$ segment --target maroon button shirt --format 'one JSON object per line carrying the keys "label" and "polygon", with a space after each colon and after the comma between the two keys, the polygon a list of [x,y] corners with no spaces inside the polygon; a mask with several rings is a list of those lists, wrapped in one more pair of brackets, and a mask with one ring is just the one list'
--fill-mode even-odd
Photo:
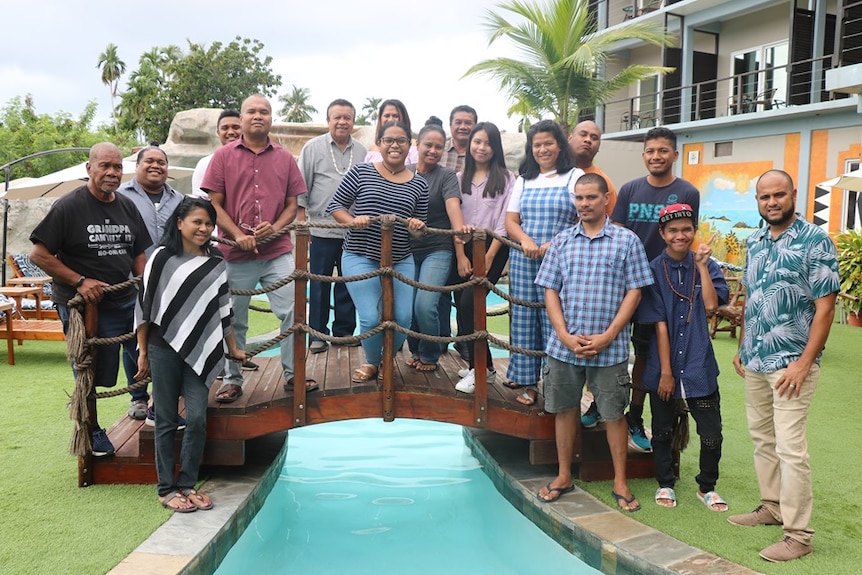
{"label": "maroon button shirt", "polygon": [[[265,221],[273,223],[286,207],[288,198],[306,193],[306,187],[296,161],[290,152],[270,140],[264,150],[257,154],[245,146],[243,137],[218,149],[213,156],[201,185],[204,190],[224,194],[223,208],[238,227],[250,235],[255,227]],[[286,233],[275,240],[259,245],[257,254],[226,246],[220,247],[227,261],[233,262],[256,260],[269,260],[292,251],[293,247],[290,234]],[[220,230],[218,235],[228,237]]]}

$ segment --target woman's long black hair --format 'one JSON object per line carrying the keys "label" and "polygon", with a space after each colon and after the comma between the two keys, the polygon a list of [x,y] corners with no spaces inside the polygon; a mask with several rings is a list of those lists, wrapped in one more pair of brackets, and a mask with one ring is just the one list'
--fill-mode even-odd
{"label": "woman's long black hair", "polygon": [[489,163],[488,179],[483,192],[483,197],[493,198],[498,194],[504,194],[510,174],[505,165],[505,155],[501,140],[500,132],[496,125],[490,122],[479,122],[472,130],[468,139],[468,149],[465,158],[465,164],[461,179],[461,194],[471,195],[472,180],[476,169],[476,163],[470,152],[470,147],[475,134],[483,130],[488,137],[488,141],[493,153]]}
{"label": "woman's long black hair", "polygon": [[539,133],[551,133],[557,142],[560,151],[555,166],[558,174],[566,173],[576,166],[569,146],[567,138],[561,126],[552,120],[543,120],[530,127],[527,134],[527,139],[525,147],[525,157],[519,168],[519,174],[527,180],[532,180],[540,175],[540,168],[533,155],[532,146],[535,135]]}
{"label": "woman's long black hair", "polygon": [[[160,241],[160,245],[163,246],[174,255],[180,255],[184,252],[182,235],[177,226],[178,222],[183,219],[193,210],[199,208],[206,210],[214,225],[217,218],[216,211],[210,200],[192,196],[186,196],[181,202],[169,219],[165,229],[165,231]],[[214,248],[211,243],[207,243],[201,248],[210,255],[214,255],[221,256],[219,250]]]}

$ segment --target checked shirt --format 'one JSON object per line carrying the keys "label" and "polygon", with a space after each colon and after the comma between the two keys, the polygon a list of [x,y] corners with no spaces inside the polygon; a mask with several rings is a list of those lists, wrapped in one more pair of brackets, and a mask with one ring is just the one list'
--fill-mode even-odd
{"label": "checked shirt", "polygon": [[[653,276],[642,244],[636,235],[628,229],[611,224],[607,218],[603,228],[593,239],[584,234],[581,224],[560,233],[553,240],[547,251],[535,281],[536,285],[559,292],[568,333],[586,335],[603,333],[613,321],[628,290],[641,288],[653,284]],[[547,354],[561,361],[580,366],[603,367],[620,364],[629,358],[630,332],[623,328],[608,347],[593,359],[578,359],[572,350],[564,346],[553,330],[546,347]]]}

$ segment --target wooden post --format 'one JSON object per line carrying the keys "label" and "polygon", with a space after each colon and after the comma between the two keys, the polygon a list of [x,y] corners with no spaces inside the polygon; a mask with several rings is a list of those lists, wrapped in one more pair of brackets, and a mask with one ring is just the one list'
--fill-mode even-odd
{"label": "wooden post", "polygon": [[[474,366],[475,382],[473,423],[475,427],[485,427],[487,423],[487,363],[489,350],[486,341],[476,339],[473,343],[474,349]],[[472,255],[473,259],[473,276],[477,278],[485,278],[487,273],[485,266],[486,235],[483,229],[474,231]],[[487,327],[487,307],[486,303],[487,291],[486,286],[478,285],[473,288],[474,326],[475,331],[485,331]]]}
{"label": "wooden post", "polygon": [[[93,465],[94,457],[91,450],[84,456],[79,456],[78,461],[78,483],[79,487],[86,487],[92,485],[94,480]],[[88,338],[98,337],[98,318],[97,305],[93,304],[86,304],[84,310],[85,335]],[[92,438],[92,433],[96,426],[98,420],[97,413],[97,404],[94,385],[93,389],[87,398],[87,405],[90,416],[85,426],[84,432],[88,437]],[[96,370],[97,355],[96,350],[92,350],[92,363],[88,369]]]}
{"label": "wooden post", "polygon": [[[387,422],[393,421],[395,417],[394,410],[394,357],[398,350],[394,350],[394,341],[395,331],[388,329],[383,332],[383,363],[382,367],[383,377],[383,419]],[[380,263],[381,267],[392,267],[392,239],[395,222],[394,215],[383,215],[381,219],[381,256]],[[381,321],[395,321],[394,306],[393,277],[389,276],[381,276],[382,300]]]}
{"label": "wooden post", "polygon": [[[307,408],[306,394],[306,347],[307,335],[302,330],[294,333],[294,385],[293,412],[294,426],[298,427],[306,425]],[[295,231],[295,265],[296,269],[308,270],[308,261],[310,232],[307,224],[301,222]],[[294,316],[294,324],[306,324],[307,293],[307,280],[303,278],[297,278],[294,282],[295,295]]]}

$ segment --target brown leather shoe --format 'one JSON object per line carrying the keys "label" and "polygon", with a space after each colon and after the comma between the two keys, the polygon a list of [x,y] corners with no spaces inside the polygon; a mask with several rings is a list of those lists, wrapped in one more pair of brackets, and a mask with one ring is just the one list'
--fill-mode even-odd
{"label": "brown leather shoe", "polygon": [[782,540],[763,549],[759,555],[764,559],[771,562],[784,562],[803,557],[813,552],[813,547],[800,542],[788,536],[784,536]]}
{"label": "brown leather shoe", "polygon": [[772,525],[782,525],[781,521],[775,519],[771,512],[765,506],[761,505],[750,513],[728,516],[727,521],[733,524],[743,526]]}

